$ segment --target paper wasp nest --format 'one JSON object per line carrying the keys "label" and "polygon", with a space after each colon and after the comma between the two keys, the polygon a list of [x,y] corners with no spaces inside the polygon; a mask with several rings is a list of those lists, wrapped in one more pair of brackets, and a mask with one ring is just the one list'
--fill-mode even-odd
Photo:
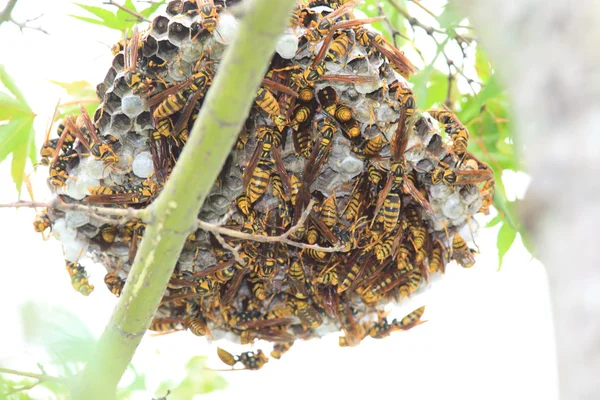
{"label": "paper wasp nest", "polygon": [[[190,329],[193,333],[218,338],[228,331],[245,343],[261,338],[276,343],[273,355],[277,357],[298,338],[306,339],[341,330],[340,345],[356,345],[367,335],[378,338],[418,324],[422,308],[401,320],[388,321],[377,316],[387,303],[402,300],[427,287],[431,279],[442,274],[451,259],[468,268],[475,262],[463,236],[470,239],[468,220],[478,212],[487,212],[493,193],[492,171],[466,151],[468,133],[452,113],[445,110],[419,111],[406,78],[415,70],[404,55],[366,25],[372,20],[356,20],[352,13],[353,2],[329,0],[299,6],[278,43],[275,54],[238,141],[198,217],[214,224],[230,214],[223,226],[253,235],[278,236],[297,226],[289,240],[311,246],[303,248],[280,242],[261,243],[224,236],[225,245],[202,229],[189,236],[151,330]],[[181,151],[228,43],[234,35],[238,23],[222,1],[171,1],[146,31],[138,31],[114,47],[115,56],[104,81],[96,87],[101,104],[92,119],[82,115],[66,117],[58,128],[59,137],[46,143],[41,153],[50,171],[49,186],[66,203],[78,202],[102,206],[143,208],[159,194]],[[55,236],[62,242],[74,288],[87,295],[93,289],[82,266],[77,261],[81,251],[107,268],[106,284],[118,296],[144,233],[144,222],[135,219],[116,227],[82,213],[50,211],[35,221],[38,231],[51,225]],[[237,258],[227,247],[239,247]]]}

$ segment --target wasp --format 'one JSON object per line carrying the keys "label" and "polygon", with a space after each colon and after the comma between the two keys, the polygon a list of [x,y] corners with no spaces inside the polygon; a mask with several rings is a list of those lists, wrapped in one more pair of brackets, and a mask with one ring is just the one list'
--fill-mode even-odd
{"label": "wasp", "polygon": [[286,170],[278,148],[273,146],[279,146],[281,138],[274,130],[266,127],[260,127],[259,132],[260,138],[255,150],[242,177],[243,186],[246,191],[246,195],[250,203],[255,203],[262,195],[265,191],[273,172],[273,164],[276,168],[276,171],[281,179],[283,190],[286,198],[290,197],[290,178]]}
{"label": "wasp", "polygon": [[413,311],[404,317],[398,322],[398,326],[403,330],[407,330],[417,326],[425,322],[421,320],[422,317],[425,311],[425,306],[423,306]]}
{"label": "wasp", "polygon": [[131,188],[124,191],[115,191],[109,188],[105,189],[98,189],[102,192],[87,197],[84,201],[90,204],[144,204],[153,200],[158,194],[160,190],[159,185],[153,181],[151,176],[142,181],[140,185]]}
{"label": "wasp", "polygon": [[354,187],[351,193],[350,198],[344,209],[342,213],[347,221],[356,221],[360,214],[361,209],[365,207],[367,201],[368,191],[368,180],[366,174],[361,174]]}
{"label": "wasp", "polygon": [[194,318],[192,317],[188,317],[183,320],[184,327],[197,336],[207,336],[212,340],[212,336],[210,331],[204,318],[198,317]]}
{"label": "wasp", "polygon": [[67,170],[70,161],[80,156],[75,150],[71,150],[65,154],[58,156],[57,161],[52,164],[49,173],[48,183],[52,186],[57,188],[65,186],[67,181],[69,177]]}
{"label": "wasp", "polygon": [[457,170],[440,165],[431,172],[431,183],[435,185],[436,184],[443,183],[447,185],[462,185],[477,184],[483,182],[488,181],[493,179],[493,173],[490,169],[470,170]]}
{"label": "wasp", "polygon": [[391,235],[381,244],[375,244],[375,253],[377,260],[382,261],[389,257],[394,257],[397,253],[398,247],[403,236],[403,230],[399,228],[395,235]]}
{"label": "wasp", "polygon": [[105,275],[104,280],[105,283],[110,292],[116,296],[116,297],[120,297],[122,291],[125,284],[125,280],[119,277],[116,272],[110,272]]}
{"label": "wasp", "polygon": [[299,318],[302,326],[305,330],[309,328],[315,329],[319,327],[323,323],[322,318],[318,311],[313,307],[309,301],[292,297],[287,297],[287,304],[293,314]]}
{"label": "wasp", "polygon": [[185,81],[174,85],[167,89],[147,99],[146,106],[150,108],[154,106],[153,117],[155,122],[168,117],[181,110],[181,114],[173,130],[173,135],[178,135],[187,123],[191,116],[197,102],[206,92],[212,83],[215,72],[209,64],[205,64],[193,75]]}
{"label": "wasp", "polygon": [[82,115],[78,116],[74,128],[71,120],[66,120],[67,126],[70,126],[70,130],[79,137],[82,137],[91,141],[91,145],[84,139],[82,143],[90,152],[95,158],[101,161],[107,166],[111,166],[117,163],[119,159],[112,147],[118,140],[113,135],[107,135],[101,140],[97,133],[96,129],[86,109],[82,105],[78,105]]}
{"label": "wasp", "polygon": [[489,207],[493,204],[493,200],[495,192],[495,182],[492,178],[486,181],[481,190],[482,198],[482,205],[479,211],[480,212],[485,214],[489,214]]}
{"label": "wasp", "polygon": [[348,258],[343,268],[344,270],[349,269],[345,277],[337,288],[337,293],[340,294],[349,289],[361,274],[361,264],[358,262],[360,257],[362,254],[362,250],[356,248]]}
{"label": "wasp", "polygon": [[52,224],[52,222],[47,214],[47,210],[45,209],[44,209],[41,214],[36,215],[36,216],[33,222],[34,229],[35,231],[43,234],[43,233],[47,228],[51,228]]}
{"label": "wasp", "polygon": [[426,227],[422,223],[422,219],[417,209],[414,205],[410,205],[405,208],[405,212],[406,218],[411,235],[410,240],[417,251],[422,248],[425,242],[427,235],[427,231]]}
{"label": "wasp", "polygon": [[427,111],[430,115],[442,124],[445,125],[445,131],[450,137],[453,143],[452,150],[458,157],[462,157],[467,151],[469,135],[468,130],[460,122],[454,113],[446,107],[440,111],[436,109]]}
{"label": "wasp", "polygon": [[272,358],[279,359],[288,351],[289,351],[292,346],[295,342],[290,342],[286,343],[275,343],[271,352],[270,355]]}
{"label": "wasp", "polygon": [[222,361],[226,364],[232,367],[237,363],[241,363],[244,367],[244,369],[253,370],[257,370],[261,368],[268,362],[268,358],[260,349],[255,352],[253,351],[244,352],[238,356],[235,356],[223,349],[219,347],[217,350],[217,354]]}
{"label": "wasp", "polygon": [[216,27],[218,20],[219,12],[223,7],[220,5],[215,5],[213,0],[195,0],[190,1],[193,3],[195,2],[197,6],[197,10],[191,11],[187,13],[196,12],[203,18],[199,23],[203,30],[207,31],[208,33],[212,34]]}
{"label": "wasp", "polygon": [[168,333],[183,329],[182,326],[182,322],[180,318],[175,318],[166,317],[162,318],[154,318],[148,328],[148,330],[159,332],[163,332]]}
{"label": "wasp", "polygon": [[338,274],[335,268],[337,266],[333,265],[335,266],[324,269],[320,275],[316,278],[317,283],[324,285],[334,286],[338,286],[339,280]]}
{"label": "wasp", "polygon": [[331,228],[336,225],[338,216],[337,215],[337,200],[335,194],[333,194],[324,200],[321,206],[320,212],[320,216],[321,220],[327,227]]}
{"label": "wasp", "polygon": [[[47,131],[45,142],[40,151],[41,161],[40,159],[40,164],[46,166],[50,166],[54,161],[55,163],[61,151],[64,154],[70,152],[73,148],[74,143],[76,139],[76,133],[67,128],[67,120],[73,124],[77,119],[77,115],[68,115],[58,124],[57,131],[58,138],[53,139],[49,139],[50,130]],[[56,109],[52,120],[56,117],[58,110],[58,104]],[[82,137],[80,140],[84,140]]]}
{"label": "wasp", "polygon": [[417,70],[414,66],[403,53],[390,43],[381,35],[366,28],[362,27],[356,27],[355,30],[356,37],[360,44],[366,47],[373,47],[376,49],[390,61],[390,64],[394,70],[407,79]]}
{"label": "wasp", "polygon": [[382,134],[379,134],[375,136],[366,140],[362,146],[353,146],[352,149],[354,153],[362,156],[371,157],[377,156],[381,151],[387,142]]}
{"label": "wasp", "polygon": [[[273,119],[280,132],[287,126],[288,116],[283,114],[279,103],[274,94],[269,89],[261,87],[257,92],[255,99],[255,103]],[[279,91],[290,97],[290,101],[284,103],[286,108],[291,108],[292,103],[291,99],[298,97],[298,93],[290,88],[284,85],[265,78],[262,83],[272,89]]]}
{"label": "wasp", "polygon": [[303,264],[299,261],[293,261],[289,266],[287,272],[286,279],[290,284],[291,294],[296,297],[300,299],[307,299],[309,294],[307,289],[310,284],[306,276]]}
{"label": "wasp", "polygon": [[452,258],[458,262],[462,267],[466,268],[470,268],[475,265],[475,260],[471,249],[467,245],[466,241],[457,233],[455,233],[453,238],[452,245]]}
{"label": "wasp", "polygon": [[94,289],[94,286],[89,283],[88,277],[86,272],[83,266],[77,262],[66,262],[66,268],[70,277],[72,286],[75,290],[85,296],[89,296]]}
{"label": "wasp", "polygon": [[406,161],[403,156],[407,145],[408,139],[405,122],[407,115],[407,107],[402,107],[397,129],[393,136],[390,144],[392,155],[391,167],[385,184],[378,197],[374,214],[378,215],[379,211],[384,207],[384,229],[388,232],[393,229],[396,225],[401,205],[400,191],[403,189],[407,191],[416,202],[425,210],[427,214],[433,218],[435,214],[429,202],[410,180],[404,178],[408,171]]}
{"label": "wasp", "polygon": [[446,254],[445,247],[441,244],[439,240],[436,240],[432,245],[428,256],[429,266],[429,272],[434,273],[438,271],[444,273],[445,271],[446,260],[445,255]]}

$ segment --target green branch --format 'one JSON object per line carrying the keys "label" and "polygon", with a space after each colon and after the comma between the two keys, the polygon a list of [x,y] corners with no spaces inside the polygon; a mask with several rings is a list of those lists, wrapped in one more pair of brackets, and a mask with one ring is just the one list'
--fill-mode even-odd
{"label": "green branch", "polygon": [[238,31],[223,60],[186,145],[172,174],[160,195],[147,210],[152,222],[148,225],[120,299],[92,357],[77,380],[72,390],[72,399],[109,399],[114,398],[117,385],[154,316],[187,237],[196,228],[196,218],[202,206],[232,147],[253,103],[255,94],[266,71],[278,37],[285,27],[295,0],[255,0],[248,3]]}

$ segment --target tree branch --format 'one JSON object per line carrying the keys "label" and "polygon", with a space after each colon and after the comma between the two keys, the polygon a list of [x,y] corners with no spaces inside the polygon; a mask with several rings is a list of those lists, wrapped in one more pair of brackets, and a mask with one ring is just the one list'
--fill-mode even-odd
{"label": "tree branch", "polygon": [[29,378],[37,380],[30,383],[19,387],[15,387],[3,393],[6,396],[20,392],[26,391],[32,389],[38,385],[46,382],[51,381],[61,383],[66,383],[66,381],[62,379],[53,376],[47,375],[40,363],[38,365],[42,373],[40,374],[27,372],[16,370],[0,367],[0,374],[9,374]]}
{"label": "tree branch", "polygon": [[9,1],[4,9],[0,14],[0,25],[3,23],[11,21],[12,17],[12,12],[15,6],[16,6],[17,0],[9,0]]}
{"label": "tree branch", "polygon": [[151,22],[151,21],[141,14],[138,13],[124,6],[117,3],[112,0],[109,0],[103,3],[103,4],[116,6],[119,9],[135,17],[136,22]]}
{"label": "tree branch", "polygon": [[[0,208],[50,208],[63,211],[75,211],[82,212],[90,217],[102,222],[113,225],[123,225],[126,221],[137,218],[147,223],[153,223],[150,208],[141,209],[125,208],[114,208],[91,206],[81,204],[61,202],[58,198],[50,202],[39,202],[21,201],[12,203],[0,204]],[[269,236],[245,233],[222,226],[230,216],[229,212],[216,224],[198,220],[194,229],[201,229],[205,231],[213,233],[219,241],[225,236],[239,239],[264,243],[280,242],[295,247],[305,249],[312,249],[325,252],[345,252],[350,250],[345,245],[341,245],[332,247],[324,247],[317,245],[311,245],[294,241],[288,238],[303,226],[314,204],[313,200],[310,201],[310,207],[305,210],[298,222],[287,231],[278,236]],[[234,248],[225,243],[227,248],[235,254]],[[107,218],[107,216],[117,217],[119,218]]]}
{"label": "tree branch", "polygon": [[88,362],[72,392],[72,398],[101,399],[111,399],[115,397],[116,387],[149,325],[156,311],[188,235],[196,228],[196,221],[188,216],[198,214],[233,145],[251,107],[257,90],[270,61],[278,36],[284,30],[295,0],[253,0],[247,6],[236,37],[228,49],[221,64],[186,145],[170,177],[161,193],[148,209],[153,222],[148,225],[120,299],[92,357]]}
{"label": "tree branch", "polygon": [[600,224],[600,158],[598,154],[598,124],[600,105],[600,53],[593,51],[600,36],[600,7],[593,1],[573,3],[569,1],[524,0],[512,3],[501,0],[480,1],[470,0],[456,0],[467,12],[499,74],[510,91],[515,115],[516,142],[533,178],[522,207],[523,222],[530,232],[538,254],[548,273],[555,326],[561,399],[594,400],[600,398],[600,386],[597,372],[600,367],[600,308],[597,301],[600,288],[600,253],[598,249],[598,228]]}
{"label": "tree branch", "polygon": [[6,22],[10,22],[18,26],[20,30],[27,29],[37,30],[43,33],[47,34],[49,33],[40,27],[33,27],[28,25],[29,23],[38,19],[42,16],[41,15],[37,17],[27,20],[23,22],[19,22],[13,19],[12,14],[14,7],[16,6],[17,0],[9,0],[9,1],[4,9],[0,14],[0,25]]}
{"label": "tree branch", "polygon": [[7,368],[0,367],[0,373],[15,375],[30,378],[36,379],[40,381],[52,381],[63,382],[63,380],[59,378],[42,373],[42,374],[26,372]]}

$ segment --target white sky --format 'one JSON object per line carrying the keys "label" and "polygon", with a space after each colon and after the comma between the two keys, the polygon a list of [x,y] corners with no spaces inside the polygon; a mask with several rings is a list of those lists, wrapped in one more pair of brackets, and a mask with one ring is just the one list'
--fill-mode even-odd
{"label": "white sky", "polygon": [[[477,242],[481,251],[475,267],[468,271],[451,264],[444,280],[433,285],[432,290],[415,300],[408,311],[426,303],[425,323],[411,331],[378,341],[367,339],[356,348],[339,349],[336,335],[295,345],[281,360],[271,360],[260,372],[223,372],[230,385],[227,390],[210,394],[203,399],[223,399],[235,396],[266,399],[323,397],[382,398],[393,396],[416,399],[460,398],[464,400],[494,400],[557,399],[557,376],[547,279],[542,265],[530,257],[519,241],[506,256],[501,272],[497,272],[496,228],[481,230]],[[98,338],[117,301],[104,286],[102,266],[89,266],[90,279],[97,289],[87,299],[72,290],[64,264],[61,245],[53,239],[45,241],[32,228],[33,210],[0,210],[0,303],[2,307],[2,339],[0,343],[0,366],[35,371],[35,363],[45,360],[38,349],[24,342],[18,306],[32,300],[44,304],[62,306],[73,311]],[[20,0],[14,13],[17,19],[45,14],[40,21],[52,36],[29,31],[22,35],[17,28],[6,24],[0,27],[0,61],[15,80],[37,114],[38,145],[42,142],[47,121],[62,91],[48,80],[71,81],[83,79],[96,83],[102,80],[111,59],[108,45],[119,39],[118,32],[84,23],[65,16],[79,11],[66,0],[45,1]],[[160,381],[183,378],[185,362],[193,355],[208,355],[211,368],[223,368],[215,353],[215,346],[184,332],[165,336],[145,337],[134,359],[135,368],[146,374],[149,391],[133,398],[149,400]],[[10,177],[10,163],[9,159],[0,165],[0,203],[12,202],[18,197]],[[44,168],[32,176],[37,200],[47,199]],[[240,349],[223,343],[226,349],[236,351]],[[101,0],[83,2],[99,5]],[[39,398],[45,398],[43,392],[37,391]],[[7,1],[0,1],[1,10]]]}

